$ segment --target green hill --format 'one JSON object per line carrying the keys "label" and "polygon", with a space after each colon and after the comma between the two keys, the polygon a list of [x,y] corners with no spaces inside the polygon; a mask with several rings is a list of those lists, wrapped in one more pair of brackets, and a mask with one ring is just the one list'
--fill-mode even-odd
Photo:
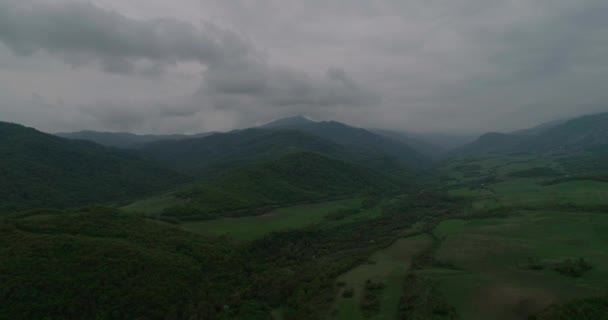
{"label": "green hill", "polygon": [[365,129],[353,127],[336,121],[325,121],[317,122],[298,117],[294,117],[277,120],[261,127],[262,128],[276,130],[282,130],[286,129],[297,130],[309,133],[321,138],[326,139],[340,145],[362,152],[381,154],[391,157],[401,162],[410,168],[420,168],[424,167],[430,163],[428,159],[413,148],[406,144],[393,138],[373,133]]}
{"label": "green hill", "polygon": [[508,134],[500,133],[492,133],[484,134],[475,141],[453,151],[451,155],[479,155],[491,153],[557,153],[564,152],[569,153],[592,150],[608,150],[608,112],[580,117],[565,121],[555,121],[529,129]]}
{"label": "green hill", "polygon": [[186,204],[166,209],[163,214],[184,219],[207,219],[225,215],[247,215],[259,213],[270,207],[296,203],[317,201],[344,196],[359,195],[383,191],[396,188],[398,184],[370,170],[352,165],[314,153],[306,152],[299,152],[286,155],[279,158],[230,171],[203,183],[187,188],[175,193],[177,197],[183,199]]}
{"label": "green hill", "polygon": [[580,151],[591,149],[600,148],[608,149],[608,113],[602,113],[600,114],[588,115],[570,120],[544,130],[539,134],[535,136],[519,147],[525,150],[541,152]]}
{"label": "green hill", "polygon": [[239,130],[227,133],[219,133],[203,138],[182,140],[160,141],[145,145],[141,148],[142,152],[180,171],[197,174],[206,173],[223,169],[231,169],[237,166],[249,164],[264,159],[272,158],[287,153],[301,151],[312,151],[332,155],[342,153],[344,148],[325,140],[297,131],[270,131],[253,129]]}
{"label": "green hill", "polygon": [[37,207],[61,207],[76,206],[94,202],[121,200],[157,192],[184,180],[181,176],[171,171],[132,153],[97,145],[89,142],[68,140],[15,124],[0,122],[0,209],[9,210]]}
{"label": "green hill", "polygon": [[429,142],[420,136],[412,133],[401,131],[388,130],[378,129],[369,129],[369,131],[381,136],[383,136],[400,142],[407,145],[419,153],[427,157],[432,158],[436,158],[446,150]]}
{"label": "green hill", "polygon": [[380,171],[403,174],[410,170],[403,162],[396,158],[385,154],[344,146],[312,134],[296,130],[277,130],[247,129],[212,135],[204,138],[155,142],[142,146],[141,152],[179,171],[200,176],[206,176],[263,160],[269,160],[289,153],[305,151],[319,153],[334,158]]}
{"label": "green hill", "polygon": [[18,218],[6,218],[0,221],[0,242],[7,245],[0,246],[0,284],[0,319],[215,319],[225,305],[231,306],[239,302],[237,288],[241,287],[242,280],[241,267],[245,256],[233,254],[234,248],[219,240],[193,235],[174,227],[123,214],[112,209],[95,208],[69,212],[39,212],[35,215]]}

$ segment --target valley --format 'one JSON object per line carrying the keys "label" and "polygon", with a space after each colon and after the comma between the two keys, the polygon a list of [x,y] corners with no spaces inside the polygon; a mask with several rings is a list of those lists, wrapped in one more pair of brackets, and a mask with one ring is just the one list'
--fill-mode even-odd
{"label": "valley", "polygon": [[[505,136],[491,134],[439,156],[426,144],[406,145],[409,140],[385,131],[381,134],[332,121],[316,122],[303,118],[288,118],[256,128],[207,135],[134,138],[120,148],[72,139],[105,136],[94,134],[70,136],[69,140],[13,124],[0,123],[1,207],[0,238],[5,245],[0,248],[1,318],[204,319],[599,319],[607,313],[608,246],[608,137],[602,138],[607,119],[602,113]],[[560,146],[547,142],[547,131],[569,142]]]}

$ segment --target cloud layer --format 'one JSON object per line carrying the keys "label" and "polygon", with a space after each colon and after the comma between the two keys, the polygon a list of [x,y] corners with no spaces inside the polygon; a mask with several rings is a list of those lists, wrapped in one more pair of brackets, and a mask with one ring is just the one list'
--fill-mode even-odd
{"label": "cloud layer", "polygon": [[330,118],[367,126],[424,131],[476,132],[514,129],[557,118],[608,110],[608,96],[604,88],[608,75],[608,2],[601,0],[579,0],[497,1],[475,0],[449,1],[398,0],[365,1],[275,0],[257,1],[183,0],[174,2],[133,0],[127,3],[115,0],[73,1],[62,0],[0,1],[0,113],[3,120],[17,121],[51,131],[75,130],[84,128],[146,132],[192,132],[242,127],[293,114],[304,114],[323,119]]}

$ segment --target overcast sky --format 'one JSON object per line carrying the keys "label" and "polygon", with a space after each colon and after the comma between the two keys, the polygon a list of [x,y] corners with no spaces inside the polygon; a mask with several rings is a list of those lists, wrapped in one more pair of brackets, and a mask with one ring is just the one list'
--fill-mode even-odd
{"label": "overcast sky", "polygon": [[146,133],[190,133],[253,126],[279,117],[301,114],[317,119],[333,119],[361,126],[428,132],[451,132],[466,133],[520,129],[545,121],[608,110],[608,0],[257,0],[101,0],[83,1],[51,0],[0,0],[0,120],[20,123],[50,132],[86,129]]}

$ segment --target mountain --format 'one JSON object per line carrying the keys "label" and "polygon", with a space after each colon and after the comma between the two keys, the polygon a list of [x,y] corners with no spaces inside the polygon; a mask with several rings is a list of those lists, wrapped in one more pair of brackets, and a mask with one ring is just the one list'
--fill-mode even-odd
{"label": "mountain", "polygon": [[278,129],[248,129],[216,134],[203,138],[174,141],[161,141],[147,144],[141,147],[141,152],[177,170],[190,174],[202,176],[263,160],[271,159],[286,154],[301,151],[316,152],[327,156],[384,172],[401,173],[408,171],[404,163],[398,159],[381,153],[344,146],[312,134],[297,130],[286,130]]}
{"label": "mountain", "polygon": [[413,135],[419,139],[438,147],[445,153],[472,142],[477,139],[478,135],[466,134],[455,134],[433,133],[414,133]]}
{"label": "mountain", "polygon": [[265,125],[259,128],[278,130],[282,130],[286,129],[303,131],[333,142],[337,144],[363,152],[382,154],[395,158],[411,168],[420,168],[426,166],[429,162],[427,158],[406,144],[394,139],[373,133],[365,129],[352,127],[342,123],[334,121],[326,121],[316,122],[300,117],[293,117],[278,120]]}
{"label": "mountain", "polygon": [[56,133],[56,135],[65,138],[77,140],[85,140],[97,143],[98,144],[106,146],[122,148],[135,148],[143,144],[157,141],[172,140],[179,140],[193,138],[198,138],[208,136],[214,134],[214,132],[196,134],[192,135],[177,134],[169,135],[139,135],[131,133],[121,132],[109,132],[87,131],[78,131],[80,132],[62,133]]}
{"label": "mountain", "polygon": [[390,130],[378,129],[368,129],[369,131],[378,135],[387,137],[400,142],[407,145],[419,153],[427,157],[432,158],[437,158],[440,154],[444,152],[444,149],[426,141],[422,138],[415,134],[412,134],[407,132]]}
{"label": "mountain", "polygon": [[451,155],[474,155],[492,153],[513,152],[517,146],[521,144],[524,140],[522,136],[510,134],[498,133],[493,132],[484,134],[474,141],[450,152]]}
{"label": "mountain", "polygon": [[69,140],[12,123],[0,122],[0,209],[5,210],[21,209],[35,207],[59,207],[76,206],[94,202],[118,200],[144,195],[162,190],[184,180],[182,176],[155,163],[129,152],[101,146],[90,142]]}
{"label": "mountain", "polygon": [[300,115],[296,116],[295,116],[278,119],[263,125],[259,127],[262,128],[274,128],[287,127],[304,125],[316,123],[316,122],[305,117]]}
{"label": "mountain", "polygon": [[550,151],[578,151],[595,148],[608,148],[608,113],[604,113],[584,116],[567,121],[544,130],[519,147],[527,151],[545,152]]}
{"label": "mountain", "polygon": [[571,119],[557,119],[559,120],[555,120],[538,125],[530,128],[519,130],[514,131],[509,133],[511,134],[523,136],[532,136],[540,134],[547,130],[564,123]]}
{"label": "mountain", "polygon": [[202,173],[223,168],[229,168],[292,152],[301,151],[313,151],[326,154],[338,154],[342,152],[343,148],[333,143],[302,132],[294,131],[275,131],[254,129],[232,131],[228,133],[219,133],[204,138],[153,142],[142,146],[141,152],[181,171],[192,173]]}
{"label": "mountain", "polygon": [[233,170],[205,182],[178,191],[174,195],[187,201],[187,205],[166,209],[164,214],[190,219],[213,218],[227,214],[238,215],[255,214],[259,209],[302,202],[319,201],[344,196],[362,195],[396,188],[398,184],[386,177],[364,168],[356,166],[315,153],[307,152],[295,152],[274,159]]}
{"label": "mountain", "polygon": [[532,153],[555,152],[575,152],[593,149],[603,149],[608,150],[608,113],[588,115],[568,120],[559,120],[528,129],[514,132],[509,134],[501,133],[489,133],[481,136],[477,140],[454,151],[451,155],[473,155],[489,153],[527,152]]}

